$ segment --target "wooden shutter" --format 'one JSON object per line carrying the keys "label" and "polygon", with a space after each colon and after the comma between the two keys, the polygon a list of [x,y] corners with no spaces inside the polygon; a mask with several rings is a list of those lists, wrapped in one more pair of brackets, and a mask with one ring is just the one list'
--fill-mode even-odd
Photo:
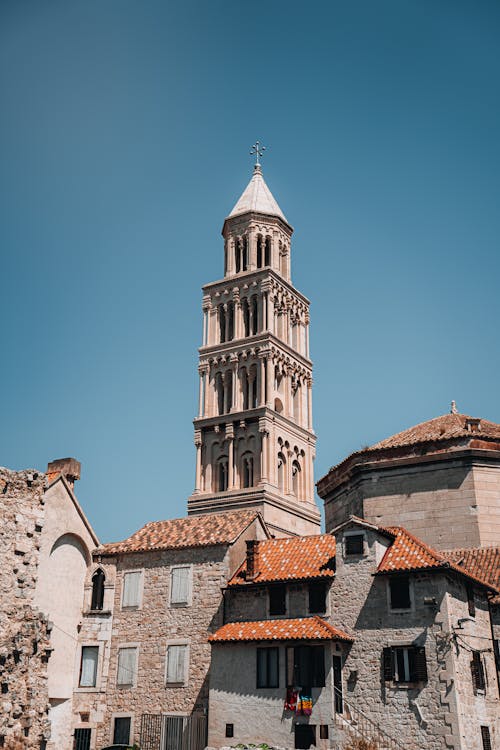
{"label": "wooden shutter", "polygon": [[383,650],[383,673],[385,681],[390,681],[394,679],[394,653],[392,647],[385,647]]}
{"label": "wooden shutter", "polygon": [[415,681],[427,681],[428,677],[426,658],[425,647],[414,647],[414,659]]}
{"label": "wooden shutter", "polygon": [[185,663],[186,645],[172,645],[168,647],[167,660],[167,683],[185,683]]}
{"label": "wooden shutter", "polygon": [[479,651],[474,651],[472,655],[472,659],[470,664],[474,691],[481,690],[485,690],[485,681],[484,668],[482,662],[481,655]]}
{"label": "wooden shutter", "polygon": [[190,570],[188,567],[176,567],[171,569],[171,604],[187,604],[189,600],[189,592]]}
{"label": "wooden shutter", "polygon": [[482,740],[483,750],[492,750],[492,748],[489,727],[487,726],[481,726],[481,734]]}
{"label": "wooden shutter", "polygon": [[122,607],[134,607],[139,606],[139,598],[141,578],[141,571],[124,573],[123,580],[123,586]]}
{"label": "wooden shutter", "polygon": [[136,671],[136,648],[121,648],[118,653],[118,665],[117,684],[124,686],[133,685]]}

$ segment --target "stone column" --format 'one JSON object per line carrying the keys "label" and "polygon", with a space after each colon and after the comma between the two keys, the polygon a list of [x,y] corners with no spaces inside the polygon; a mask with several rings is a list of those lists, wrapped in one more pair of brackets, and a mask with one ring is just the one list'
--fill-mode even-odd
{"label": "stone column", "polygon": [[204,387],[205,369],[201,364],[198,369],[199,375],[199,403],[198,416],[203,418],[204,414]]}
{"label": "stone column", "polygon": [[230,236],[227,241],[227,275],[234,275],[234,239]]}
{"label": "stone column", "polygon": [[243,325],[242,316],[241,299],[240,301],[239,290],[236,286],[232,291],[233,300],[234,304],[234,338],[238,339],[242,338],[242,329]]}
{"label": "stone column", "polygon": [[248,251],[249,255],[248,262],[248,266],[250,271],[256,270],[257,265],[256,260],[256,233],[251,230],[248,234]]}
{"label": "stone column", "polygon": [[226,424],[225,432],[226,438],[228,442],[228,490],[234,489],[234,429],[232,424]]}
{"label": "stone column", "polygon": [[307,380],[307,425],[309,430],[313,429],[312,428],[312,381],[313,383],[311,376]]}
{"label": "stone column", "polygon": [[266,406],[272,407],[273,381],[274,373],[274,368],[272,359],[270,354],[267,352],[266,361]]}
{"label": "stone column", "polygon": [[305,315],[305,333],[304,337],[305,341],[305,355],[308,359],[309,357],[309,328],[310,316],[308,310]]}
{"label": "stone column", "polygon": [[196,460],[196,467],[195,486],[194,493],[196,494],[201,491],[202,458],[201,454],[202,450],[202,446],[201,431],[197,430],[195,432]]}
{"label": "stone column", "polygon": [[268,481],[268,451],[269,433],[266,427],[265,420],[261,419],[259,421],[259,431],[261,435],[261,453],[260,482],[264,483]]}

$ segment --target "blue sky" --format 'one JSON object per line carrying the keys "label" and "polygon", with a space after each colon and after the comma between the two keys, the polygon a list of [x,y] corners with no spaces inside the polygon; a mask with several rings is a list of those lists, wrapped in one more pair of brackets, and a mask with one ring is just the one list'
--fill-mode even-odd
{"label": "blue sky", "polygon": [[194,481],[193,419],[197,394],[197,350],[201,336],[201,285],[222,276],[222,222],[251,176],[250,145],[258,138],[268,147],[263,163],[265,179],[295,230],[291,259],[294,284],[312,300],[311,348],[315,366],[314,407],[317,440],[316,479],[349,452],[448,410],[452,397],[464,413],[500,421],[498,374],[500,189],[500,5],[495,0],[360,0],[299,3],[292,0],[188,2],[112,0],[3,0],[0,4],[0,240],[2,291],[0,298],[2,333],[0,464],[13,468],[44,468],[50,459],[71,455],[83,462],[77,494],[102,541],[122,538],[149,520],[183,515]]}

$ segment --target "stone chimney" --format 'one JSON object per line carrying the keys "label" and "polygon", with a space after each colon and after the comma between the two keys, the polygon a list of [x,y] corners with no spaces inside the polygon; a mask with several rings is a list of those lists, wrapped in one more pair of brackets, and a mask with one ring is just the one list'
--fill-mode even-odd
{"label": "stone chimney", "polygon": [[246,580],[253,580],[259,574],[259,544],[258,540],[246,540]]}
{"label": "stone chimney", "polygon": [[62,474],[64,476],[71,488],[73,488],[76,480],[80,479],[81,471],[81,463],[74,458],[62,458],[64,459],[59,459],[49,462],[47,469],[47,473],[49,482],[53,480],[57,475]]}

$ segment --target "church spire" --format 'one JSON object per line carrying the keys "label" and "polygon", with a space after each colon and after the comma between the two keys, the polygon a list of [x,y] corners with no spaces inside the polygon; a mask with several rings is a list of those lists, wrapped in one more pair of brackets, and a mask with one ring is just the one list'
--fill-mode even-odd
{"label": "church spire", "polygon": [[230,213],[227,219],[250,212],[259,213],[271,216],[276,216],[288,223],[282,211],[266,183],[263,176],[261,165],[257,162],[254,167],[253,175],[250,181]]}

